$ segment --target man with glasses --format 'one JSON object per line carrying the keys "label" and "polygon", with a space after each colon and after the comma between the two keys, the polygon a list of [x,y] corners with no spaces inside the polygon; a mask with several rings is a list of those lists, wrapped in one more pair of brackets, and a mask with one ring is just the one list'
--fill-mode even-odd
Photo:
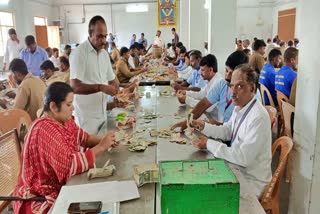
{"label": "man with glasses", "polygon": [[91,134],[104,134],[106,125],[104,121],[107,121],[107,95],[115,96],[118,92],[119,83],[112,69],[112,68],[108,53],[103,48],[106,42],[107,32],[107,28],[105,20],[100,16],[94,16],[89,23],[89,38],[75,49],[70,56],[70,82],[75,94],[74,103],[74,114],[76,122],[82,129]]}
{"label": "man with glasses", "polygon": [[231,100],[235,107],[232,115],[229,121],[220,126],[210,124],[200,120],[193,121],[190,125],[203,133],[206,137],[202,136],[197,140],[193,141],[193,145],[200,149],[206,149],[213,154],[216,158],[220,158],[237,165],[241,166],[241,170],[251,185],[251,190],[260,198],[264,190],[271,180],[272,176],[271,169],[271,163],[272,157],[271,148],[272,142],[269,115],[264,107],[255,97],[257,88],[258,78],[258,74],[254,71],[252,67],[247,64],[242,64],[236,68],[232,75],[230,86],[232,93]]}

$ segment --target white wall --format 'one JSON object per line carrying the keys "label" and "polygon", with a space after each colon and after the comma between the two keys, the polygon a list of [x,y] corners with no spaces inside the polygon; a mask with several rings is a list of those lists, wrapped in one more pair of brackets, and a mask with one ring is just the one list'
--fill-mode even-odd
{"label": "white wall", "polygon": [[[94,15],[100,15],[104,17],[107,23],[108,29],[108,33],[111,32],[116,35],[117,47],[125,46],[129,46],[129,44],[132,34],[136,34],[138,39],[143,31],[149,44],[154,40],[156,32],[159,28],[162,32],[162,36],[166,43],[170,42],[173,36],[171,33],[171,27],[164,27],[158,28],[157,19],[157,2],[152,3],[146,3],[149,8],[149,12],[135,13],[127,13],[125,10],[127,4],[110,4],[84,5],[85,12],[83,13],[83,5],[64,5],[60,6],[60,18],[64,23],[65,27],[63,35],[64,35],[63,42],[68,43],[79,43],[84,41],[88,35],[88,23]],[[178,23],[176,28],[179,33],[179,19],[177,18]],[[81,23],[81,18],[85,17],[85,23]],[[79,22],[79,24],[67,24],[72,21],[73,22]]]}
{"label": "white wall", "polygon": [[[278,32],[278,11],[294,8],[298,8],[297,9],[297,15],[299,14],[298,2],[298,0],[265,0],[261,1],[255,0],[237,0],[237,26],[236,37],[243,40],[247,38],[251,40],[255,37],[261,38],[266,40],[268,38],[273,38]],[[296,33],[295,37],[299,37],[298,32],[300,32],[298,23],[296,21]],[[258,17],[261,17],[262,25],[257,25]]]}
{"label": "white wall", "polygon": [[52,14],[53,8],[50,0],[11,0],[7,6],[0,6],[0,11],[9,12],[13,13],[14,17],[15,25],[20,40],[23,40],[25,36],[30,34],[35,35],[34,20],[34,16],[40,16],[47,17],[48,23],[49,24],[51,23],[52,19]]}
{"label": "white wall", "polygon": [[320,209],[319,196],[320,198],[320,107],[320,76],[318,70],[320,65],[317,50],[314,41],[317,41],[320,36],[320,27],[316,20],[320,20],[320,16],[315,8],[320,8],[320,2],[317,0],[310,0],[306,1],[302,0],[297,4],[301,13],[297,14],[297,20],[299,20],[297,27],[298,31],[296,31],[300,38],[302,48],[299,51],[299,61],[295,116],[294,129],[294,138],[295,146],[292,154],[293,158],[293,165],[291,188],[290,194],[289,211],[290,214],[318,214]]}
{"label": "white wall", "polygon": [[[273,18],[272,20],[273,9],[270,5],[270,7],[264,7],[260,8],[256,6],[238,6],[237,11],[237,28],[236,33],[237,31],[236,37],[241,40],[248,39],[252,41],[254,37],[258,37],[257,38],[266,40],[268,38],[273,38],[272,34]],[[261,18],[261,24],[257,25],[258,21],[258,18]]]}

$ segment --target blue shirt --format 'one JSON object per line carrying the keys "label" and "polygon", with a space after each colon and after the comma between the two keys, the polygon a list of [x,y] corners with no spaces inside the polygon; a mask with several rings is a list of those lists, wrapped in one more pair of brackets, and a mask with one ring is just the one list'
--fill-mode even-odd
{"label": "blue shirt", "polygon": [[210,90],[206,97],[208,100],[212,105],[218,103],[218,118],[219,122],[227,122],[231,117],[234,107],[231,97],[232,93],[230,88],[227,84],[227,82],[223,79],[221,79],[214,87]]}
{"label": "blue shirt", "polygon": [[180,59],[178,60],[178,64],[179,65],[175,66],[176,70],[181,71],[188,67],[183,61],[184,60]]}
{"label": "blue shirt", "polygon": [[[275,86],[275,69],[273,65],[269,63],[268,63],[262,68],[259,79],[259,83],[264,85],[269,91],[272,97],[274,103],[277,105],[277,100]],[[266,105],[270,105],[270,102],[266,94],[263,95],[266,103]]]}
{"label": "blue shirt", "polygon": [[40,65],[46,60],[48,60],[48,56],[46,51],[40,47],[38,45],[34,53],[32,53],[26,48],[25,48],[20,52],[19,57],[21,59],[26,63],[29,73],[30,72],[35,76],[41,77],[39,76],[43,75],[41,74]]}
{"label": "blue shirt", "polygon": [[296,72],[290,67],[288,66],[282,66],[280,70],[277,73],[276,71],[275,82],[275,90],[278,91],[282,92],[284,94],[289,98],[290,97],[291,89],[293,83],[297,76]]}
{"label": "blue shirt", "polygon": [[143,41],[145,41],[146,45],[147,48],[148,44],[147,39],[144,38],[144,39],[139,38],[138,43],[141,44],[142,44]]}
{"label": "blue shirt", "polygon": [[191,75],[187,81],[189,84],[190,85],[193,87],[203,88],[207,83],[208,81],[203,79],[202,74],[201,76],[201,72],[200,68],[199,70],[194,69]]}
{"label": "blue shirt", "polygon": [[133,39],[131,39],[130,42],[130,46],[134,44],[136,41]]}

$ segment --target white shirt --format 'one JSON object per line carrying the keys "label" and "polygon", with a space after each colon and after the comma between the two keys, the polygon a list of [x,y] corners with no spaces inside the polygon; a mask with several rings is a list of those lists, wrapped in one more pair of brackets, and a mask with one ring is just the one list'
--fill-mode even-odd
{"label": "white shirt", "polygon": [[54,67],[59,68],[60,64],[60,63],[59,59],[52,55],[49,59],[54,65]]}
{"label": "white shirt", "polygon": [[175,57],[175,53],[172,47],[172,46],[168,49],[167,56],[173,58]]}
{"label": "white shirt", "polygon": [[198,91],[186,91],[186,104],[190,106],[190,107],[194,107],[200,100],[206,97],[209,92],[213,87],[216,83],[222,79],[221,75],[217,72],[214,76],[205,86],[206,87],[201,88],[201,90],[197,92]]}
{"label": "white shirt", "polygon": [[21,40],[18,44],[17,42],[10,39],[8,39],[6,46],[3,62],[7,64],[8,67],[9,65],[9,63],[15,58],[19,58],[19,54],[21,50],[22,50],[24,46],[22,45]]}
{"label": "white shirt", "polygon": [[189,79],[193,71],[193,70],[192,66],[188,66],[187,68],[181,71],[177,71],[178,75],[178,78],[182,79],[187,80]]}
{"label": "white shirt", "polygon": [[[115,79],[115,75],[112,68],[108,53],[103,49],[98,52],[94,49],[88,39],[84,43],[80,44],[77,48],[73,50],[70,56],[70,79],[77,79],[87,84],[108,84],[108,81],[111,81]],[[106,109],[107,101],[107,95],[101,92],[96,93],[87,95],[82,95],[76,94],[74,97],[74,111],[76,119],[88,119],[107,120],[107,113]]]}
{"label": "white shirt", "polygon": [[132,58],[131,54],[128,60],[128,62],[131,67],[131,68],[135,69],[135,66],[133,57]]}
{"label": "white shirt", "polygon": [[160,37],[156,36],[156,37],[153,44],[159,46],[157,47],[162,47],[160,48],[164,47],[165,44],[163,39]]}
{"label": "white shirt", "polygon": [[271,180],[272,176],[271,167],[272,154],[271,150],[272,146],[271,130],[270,125],[270,119],[267,112],[264,107],[260,102],[256,101],[252,108],[249,112],[238,130],[238,132],[230,148],[225,144],[213,139],[219,139],[225,141],[230,141],[231,139],[232,131],[236,129],[241,118],[250,105],[255,99],[254,97],[247,105],[240,110],[238,106],[234,108],[233,113],[230,120],[221,126],[212,125],[206,123],[203,131],[202,132],[209,137],[214,138],[207,141],[207,148],[215,157],[220,158],[243,167],[241,170],[251,185],[253,191],[259,198]]}

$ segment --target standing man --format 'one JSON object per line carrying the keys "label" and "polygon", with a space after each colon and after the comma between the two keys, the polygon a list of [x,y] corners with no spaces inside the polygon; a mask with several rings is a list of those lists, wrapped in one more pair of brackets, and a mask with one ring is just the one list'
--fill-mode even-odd
{"label": "standing man", "polygon": [[174,38],[172,40],[172,44],[175,48],[176,46],[179,41],[179,36],[176,32],[176,29],[175,28],[171,28],[173,29],[171,30],[173,35],[174,35]]}
{"label": "standing man", "polygon": [[76,123],[87,132],[91,134],[103,134],[105,130],[107,118],[107,95],[115,96],[118,92],[119,83],[112,69],[108,54],[103,48],[106,42],[107,32],[107,28],[105,20],[100,16],[94,16],[89,23],[89,38],[75,49],[70,57],[70,82],[71,86],[74,90],[75,95],[74,102],[74,109]]}
{"label": "standing man", "polygon": [[130,41],[130,46],[132,46],[136,41],[136,34],[134,34],[133,33],[132,38]]}
{"label": "standing man", "polygon": [[156,34],[156,37],[153,44],[158,46],[159,47],[164,48],[165,44],[164,41],[161,36],[161,32],[159,29]]}
{"label": "standing man", "polygon": [[15,29],[12,28],[8,30],[8,32],[9,38],[7,42],[4,56],[3,63],[3,71],[6,71],[6,67],[14,58],[18,58],[19,56],[19,52],[23,49],[23,45],[22,45],[17,37],[17,35]]}
{"label": "standing man", "polygon": [[138,41],[139,44],[143,44],[145,49],[146,48],[147,48],[148,43],[146,38],[145,37],[144,33],[141,33],[141,37]]}
{"label": "standing man", "polygon": [[29,35],[25,37],[25,41],[26,47],[20,53],[19,58],[23,60],[26,64],[29,72],[30,72],[35,76],[36,76],[40,77],[41,75],[40,65],[46,60],[48,59],[48,55],[46,51],[37,45],[34,36],[30,35]]}
{"label": "standing man", "polygon": [[70,55],[72,50],[71,46],[67,44],[66,46],[65,44],[64,52],[64,56],[68,58],[69,58]]}

